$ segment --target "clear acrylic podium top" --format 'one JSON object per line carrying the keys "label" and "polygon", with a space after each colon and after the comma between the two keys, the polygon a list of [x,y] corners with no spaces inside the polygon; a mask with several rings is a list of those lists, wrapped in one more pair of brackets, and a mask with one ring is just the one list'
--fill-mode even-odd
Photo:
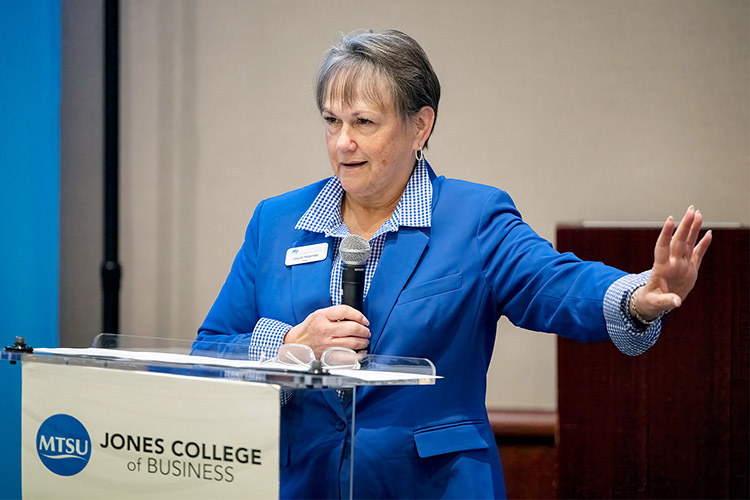
{"label": "clear acrylic podium top", "polygon": [[113,369],[149,371],[154,370],[185,375],[249,381],[276,384],[284,388],[295,389],[353,388],[358,386],[385,385],[415,385],[434,384],[436,378],[435,367],[429,359],[364,354],[360,359],[360,367],[356,369],[330,369],[314,370],[307,366],[282,365],[272,359],[260,360],[249,360],[247,345],[230,344],[114,334],[100,334],[94,340],[91,348],[34,348],[32,352],[25,352],[2,350],[0,358],[11,362],[28,361],[84,366],[97,366]]}

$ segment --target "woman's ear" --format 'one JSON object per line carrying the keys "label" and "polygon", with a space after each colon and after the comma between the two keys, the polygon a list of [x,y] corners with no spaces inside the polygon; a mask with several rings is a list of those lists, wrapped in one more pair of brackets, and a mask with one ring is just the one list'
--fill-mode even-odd
{"label": "woman's ear", "polygon": [[429,106],[423,106],[416,114],[414,117],[414,122],[416,126],[416,139],[415,149],[421,148],[428,140],[432,130],[435,119],[435,112],[433,108]]}

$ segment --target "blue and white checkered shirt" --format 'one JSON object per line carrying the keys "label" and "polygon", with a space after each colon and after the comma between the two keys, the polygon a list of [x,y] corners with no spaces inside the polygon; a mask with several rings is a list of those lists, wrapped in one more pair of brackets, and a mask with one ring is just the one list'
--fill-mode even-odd
{"label": "blue and white checkered shirt", "polygon": [[[393,214],[370,239],[371,254],[366,265],[364,295],[366,296],[383,250],[387,232],[398,232],[399,227],[431,227],[432,186],[424,159],[419,161]],[[613,283],[606,292],[603,306],[608,333],[615,344],[624,354],[635,355],[643,353],[655,343],[661,330],[661,321],[657,321],[644,330],[635,325],[629,313],[629,300],[633,291],[647,281],[647,272],[639,275],[627,275]],[[341,304],[341,286],[342,264],[339,248],[341,241],[351,233],[342,219],[340,209],[344,191],[339,179],[332,176],[309,208],[296,224],[295,229],[321,233],[333,239],[333,260],[330,285],[331,305]],[[261,318],[254,328],[249,349],[250,359],[264,359],[275,356],[283,341],[284,336],[293,326],[270,318]]]}

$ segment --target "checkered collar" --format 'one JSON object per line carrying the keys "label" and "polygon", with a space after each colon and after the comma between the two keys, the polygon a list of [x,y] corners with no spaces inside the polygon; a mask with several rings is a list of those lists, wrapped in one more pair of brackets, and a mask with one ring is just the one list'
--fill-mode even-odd
{"label": "checkered collar", "polygon": [[[428,164],[423,157],[417,164],[400,200],[393,214],[372,237],[374,238],[386,232],[396,232],[400,226],[411,227],[431,227],[432,184],[429,177]],[[338,178],[334,176],[329,179],[306,212],[295,225],[295,229],[321,233],[328,237],[343,237],[350,234],[341,217],[341,203],[344,192],[342,185]]]}

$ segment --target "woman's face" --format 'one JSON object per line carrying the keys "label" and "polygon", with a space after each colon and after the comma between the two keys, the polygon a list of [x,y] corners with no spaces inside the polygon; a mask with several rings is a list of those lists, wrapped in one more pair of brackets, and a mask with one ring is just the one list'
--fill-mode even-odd
{"label": "woman's face", "polygon": [[356,99],[349,105],[339,102],[332,102],[329,97],[321,114],[326,123],[326,139],[328,152],[333,172],[340,180],[347,194],[363,205],[375,208],[392,205],[398,202],[415,165],[414,153],[422,143],[418,125],[410,120],[404,122],[397,114],[392,101],[377,103]]}

